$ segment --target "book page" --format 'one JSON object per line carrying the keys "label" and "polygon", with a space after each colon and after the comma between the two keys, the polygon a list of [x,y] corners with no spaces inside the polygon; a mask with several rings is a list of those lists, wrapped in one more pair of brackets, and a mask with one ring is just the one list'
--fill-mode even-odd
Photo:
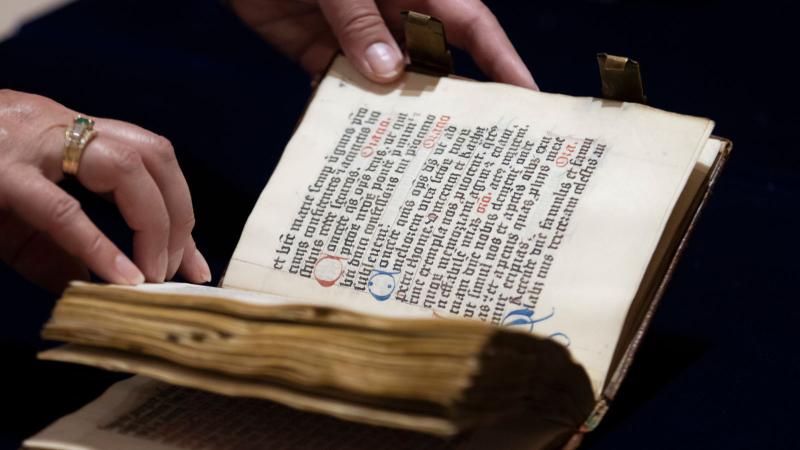
{"label": "book page", "polygon": [[665,274],[669,266],[674,263],[672,256],[685,236],[692,216],[697,213],[698,204],[707,192],[710,172],[720,154],[726,150],[726,143],[719,139],[711,137],[704,146],[681,194],[666,225],[665,230],[650,262],[628,314],[620,338],[620,344],[612,361],[612,369],[614,373],[610,376],[604,392],[606,398],[613,399],[628,369],[651,318],[656,292],[664,281]]}
{"label": "book page", "polygon": [[535,417],[525,417],[450,440],[413,432],[354,423],[323,415],[307,413],[265,400],[226,396],[167,384],[141,376],[136,376],[112,385],[102,396],[75,412],[61,418],[23,443],[23,448],[34,450],[212,450],[247,450],[311,448],[364,450],[387,449],[449,449],[478,450],[492,446],[510,450],[549,448],[559,435],[573,431]]}
{"label": "book page", "polygon": [[440,315],[457,315],[548,336],[568,346],[575,358],[588,369],[596,393],[601,390],[625,317],[671,211],[712,128],[712,121],[664,112],[640,105],[535,92],[510,86],[409,73],[394,85],[380,86],[363,79],[344,58],[337,59],[321,85],[247,223],[226,274],[224,286],[318,300],[343,299],[355,305],[403,303],[429,309]]}
{"label": "book page", "polygon": [[[144,284],[134,286],[116,285],[103,286],[104,291],[108,289],[144,293],[150,295],[157,295],[170,296],[177,298],[206,298],[213,301],[218,300],[228,302],[233,302],[251,306],[278,306],[291,305],[320,306],[352,311],[363,314],[369,314],[373,316],[397,319],[424,319],[432,317],[432,312],[398,302],[393,302],[389,304],[356,304],[344,298],[331,298],[323,300],[303,297],[292,297],[232,288],[220,288],[209,286],[172,282]],[[89,286],[89,283],[77,282],[70,283],[74,287]]]}
{"label": "book page", "polygon": [[40,450],[137,450],[145,448],[153,450],[210,450],[233,449],[242,450],[306,448],[350,448],[355,449],[400,448],[439,449],[452,448],[448,441],[424,434],[353,423],[327,416],[307,413],[265,400],[225,396],[168,384],[137,376],[112,385],[101,397],[74,413],[60,419],[41,432],[25,441],[24,447]]}

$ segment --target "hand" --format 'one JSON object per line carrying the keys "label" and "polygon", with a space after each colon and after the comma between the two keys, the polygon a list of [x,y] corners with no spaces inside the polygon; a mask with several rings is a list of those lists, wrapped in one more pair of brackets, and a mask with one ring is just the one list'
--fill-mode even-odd
{"label": "hand", "polygon": [[96,119],[97,136],[85,147],[77,175],[78,181],[91,191],[111,196],[134,233],[133,249],[135,264],[106,237],[83,212],[78,202],[55,184],[63,178],[61,166],[65,131],[78,114],[53,101],[39,96],[0,89],[0,258],[33,281],[55,290],[60,289],[71,279],[86,279],[90,270],[106,281],[121,284],[137,284],[145,281],[160,282],[170,278],[178,271],[190,282],[206,282],[210,280],[210,270],[191,237],[194,218],[189,190],[178,164],[172,147],[166,139],[129,123],[106,119]]}
{"label": "hand", "polygon": [[302,66],[314,76],[324,71],[337,49],[341,47],[348,58],[363,75],[376,82],[387,82],[397,79],[401,74],[404,66],[402,53],[390,29],[398,36],[402,31],[401,10],[412,10],[431,15],[443,21],[449,42],[468,51],[482,70],[494,80],[538,90],[533,78],[491,11],[478,0],[365,0],[230,0],[234,11],[266,40]]}

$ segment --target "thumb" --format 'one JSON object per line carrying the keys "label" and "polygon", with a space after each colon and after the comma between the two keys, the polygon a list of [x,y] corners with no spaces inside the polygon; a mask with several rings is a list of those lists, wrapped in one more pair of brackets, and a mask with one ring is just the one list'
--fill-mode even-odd
{"label": "thumb", "polygon": [[399,47],[382,18],[374,0],[354,0],[350,1],[332,0],[320,0],[319,5],[344,52],[351,62],[363,75],[372,80],[381,83],[392,81],[398,78],[402,72],[404,63],[402,54]]}

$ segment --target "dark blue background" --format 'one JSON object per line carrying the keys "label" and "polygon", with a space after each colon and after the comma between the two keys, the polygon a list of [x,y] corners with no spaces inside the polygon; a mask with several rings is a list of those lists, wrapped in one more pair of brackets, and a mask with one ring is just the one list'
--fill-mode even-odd
{"label": "dark blue background", "polygon": [[[795,448],[795,410],[798,404],[798,268],[798,119],[796,87],[797,13],[791,2],[638,1],[489,2],[543,90],[578,95],[599,95],[599,82],[594,54],[600,51],[632,56],[642,64],[646,92],[652,105],[677,112],[710,117],[718,121],[715,133],[734,140],[733,156],[699,224],[622,391],[602,425],[588,438],[586,449]],[[302,111],[310,89],[307,75],[266,45],[214,1],[85,1],[80,1],[24,27],[16,36],[0,44],[0,86],[45,95],[90,115],[128,120],[169,137],[173,142],[192,189],[197,217],[196,238],[218,277],[233,248],[245,219]],[[0,407],[11,417],[0,421],[0,448],[14,448],[25,437],[96,396],[118,376],[91,369],[34,361],[39,332],[55,297],[32,286],[5,267],[0,267],[1,298],[0,331]],[[124,246],[129,237],[111,207],[69,185],[101,226]],[[466,55],[456,54],[460,74],[481,77]]]}

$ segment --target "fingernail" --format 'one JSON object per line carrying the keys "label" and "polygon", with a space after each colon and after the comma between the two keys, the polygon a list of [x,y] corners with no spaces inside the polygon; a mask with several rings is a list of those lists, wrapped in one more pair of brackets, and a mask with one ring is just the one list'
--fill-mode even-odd
{"label": "fingernail", "polygon": [[158,281],[163,282],[166,278],[169,260],[168,255],[168,251],[165,247],[160,253],[158,259],[159,267],[159,271],[160,277]]}
{"label": "fingernail", "polygon": [[540,91],[540,89],[538,85],[535,81],[533,77],[530,73],[531,72],[527,72],[527,76],[526,77],[528,80],[528,84],[529,88],[536,91]]}
{"label": "fingernail", "polygon": [[123,254],[119,254],[115,257],[114,264],[119,274],[131,284],[140,284],[144,282],[145,278],[141,271]]}
{"label": "fingernail", "polygon": [[397,75],[401,69],[402,57],[396,49],[392,46],[383,42],[377,42],[368,47],[366,51],[366,61],[375,75],[384,78],[391,78]]}
{"label": "fingernail", "polygon": [[212,277],[208,263],[202,255],[199,250],[195,249],[195,254],[198,268],[202,277],[203,282],[210,282]]}
{"label": "fingernail", "polygon": [[167,279],[171,279],[174,277],[182,262],[184,249],[181,248],[171,254],[169,259],[169,263],[166,276]]}

